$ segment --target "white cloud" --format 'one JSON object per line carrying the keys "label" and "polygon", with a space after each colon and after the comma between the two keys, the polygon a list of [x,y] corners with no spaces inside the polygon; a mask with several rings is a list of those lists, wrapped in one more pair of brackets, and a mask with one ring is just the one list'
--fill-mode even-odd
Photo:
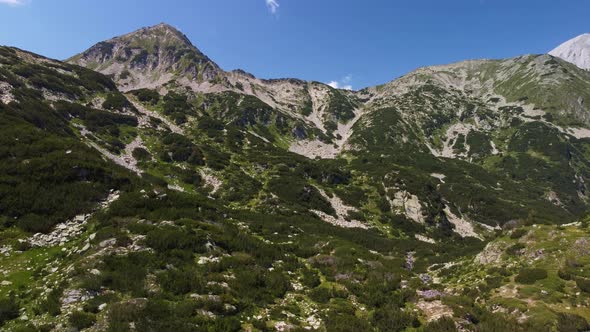
{"label": "white cloud", "polygon": [[330,82],[326,84],[337,89],[352,90],[352,85],[350,84],[352,80],[352,75],[348,75],[338,81],[330,81]]}
{"label": "white cloud", "polygon": [[[278,0],[265,0],[267,6],[271,12],[272,14],[276,14],[278,10],[279,6]],[[8,0],[11,1],[19,1],[17,0]],[[2,0],[0,0],[0,1],[4,1]]]}
{"label": "white cloud", "polygon": [[25,0],[0,0],[0,4],[6,4],[10,6],[16,6],[25,4]]}

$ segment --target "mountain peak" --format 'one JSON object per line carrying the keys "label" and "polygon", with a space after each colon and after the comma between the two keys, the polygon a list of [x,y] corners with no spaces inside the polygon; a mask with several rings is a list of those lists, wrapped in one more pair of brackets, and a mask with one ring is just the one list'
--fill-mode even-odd
{"label": "mountain peak", "polygon": [[157,87],[175,79],[185,78],[191,81],[206,81],[214,79],[221,70],[217,65],[198,49],[192,43],[182,32],[167,23],[160,23],[153,26],[147,27],[98,43],[87,50],[67,60],[69,62],[84,66],[107,75],[111,75],[123,91],[148,87]]}
{"label": "mountain peak", "polygon": [[134,38],[132,37],[140,38],[144,38],[148,37],[164,39],[168,38],[175,39],[181,43],[189,46],[194,47],[190,40],[178,29],[169,24],[163,22],[153,26],[145,27],[130,33],[117,38]]}
{"label": "mountain peak", "polygon": [[175,28],[171,25],[167,23],[163,22],[162,22],[158,24],[147,28],[150,29],[165,29],[175,31],[179,31],[179,30]]}
{"label": "mountain peak", "polygon": [[560,58],[564,60],[574,64],[583,69],[590,70],[590,33],[585,33],[567,41],[556,48],[549,52],[549,54]]}

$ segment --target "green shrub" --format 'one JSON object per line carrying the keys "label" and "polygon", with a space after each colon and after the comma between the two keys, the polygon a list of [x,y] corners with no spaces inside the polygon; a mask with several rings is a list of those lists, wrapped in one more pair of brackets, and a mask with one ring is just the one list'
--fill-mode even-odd
{"label": "green shrub", "polygon": [[238,295],[241,300],[247,303],[263,304],[272,302],[275,298],[284,296],[291,286],[288,278],[282,272],[276,271],[268,271],[262,268],[253,266],[245,266],[237,269],[235,273],[237,278],[231,282],[230,286]]}
{"label": "green shrub", "polygon": [[590,293],[590,279],[582,278],[576,278],[576,284],[583,292]]}
{"label": "green shrub", "polygon": [[18,227],[25,231],[33,233],[46,233],[50,231],[55,222],[49,218],[43,217],[33,213],[28,213],[30,214],[25,215],[18,219],[17,224]]}
{"label": "green shrub", "polygon": [[503,283],[503,279],[505,279],[501,276],[491,276],[485,278],[485,281],[487,285],[490,289],[501,287]]}
{"label": "green shrub", "polygon": [[494,313],[483,311],[477,317],[479,321],[475,327],[474,331],[479,332],[514,331],[514,332],[537,331],[542,331],[545,329],[540,329],[536,327],[524,327],[519,324],[515,318],[511,316],[506,314]]}
{"label": "green shrub", "polygon": [[116,246],[121,247],[126,247],[132,244],[134,242],[133,241],[128,234],[120,232],[116,234],[115,241]]}
{"label": "green shrub", "polygon": [[169,116],[175,113],[184,115],[188,114],[192,112],[192,107],[188,102],[186,96],[171,91],[165,96],[164,96],[162,105],[164,114]]}
{"label": "green shrub", "polygon": [[102,284],[102,280],[101,276],[92,274],[86,274],[81,280],[80,284],[80,288],[85,289],[91,291],[98,292],[101,288]]}
{"label": "green shrub", "polygon": [[[92,131],[107,130],[119,130],[110,127],[115,127],[122,125],[126,125],[136,127],[138,124],[137,118],[132,116],[116,114],[114,113],[96,110],[91,110],[83,115],[84,124]],[[118,132],[111,132],[112,135],[118,136]]]}
{"label": "green shrub", "polygon": [[325,321],[326,330],[332,332],[347,332],[370,331],[371,329],[369,323],[365,320],[355,316],[353,313],[341,313],[334,311],[330,311]]}
{"label": "green shrub", "polygon": [[312,289],[309,295],[310,298],[314,301],[320,303],[327,303],[332,297],[332,291],[330,288],[326,287],[317,287],[313,289]]}
{"label": "green shrub", "polygon": [[394,305],[387,305],[377,309],[373,317],[373,324],[381,331],[403,331],[414,326],[414,328],[421,326],[415,314],[409,311],[403,311],[398,307]]}
{"label": "green shrub", "polygon": [[194,165],[204,165],[204,161],[203,152],[193,143],[189,139],[182,135],[174,133],[171,133],[163,137],[162,142],[165,146],[165,150],[161,157],[164,161],[171,162],[187,162]]}
{"label": "green shrub", "polygon": [[212,325],[210,329],[211,331],[215,331],[234,332],[242,331],[242,328],[240,320],[236,317],[223,317],[215,320]]}
{"label": "green shrub", "polygon": [[151,156],[151,155],[146,149],[138,147],[139,148],[135,148],[132,152],[132,156],[137,160],[141,161],[145,161],[150,160]]}
{"label": "green shrub", "polygon": [[559,313],[557,323],[557,331],[564,332],[575,332],[590,331],[590,325],[586,319],[580,316],[575,314],[565,313]]}
{"label": "green shrub", "polygon": [[159,93],[157,91],[149,89],[139,89],[131,92],[137,97],[139,101],[143,102],[147,102],[151,104],[155,104],[159,101],[160,97]]}
{"label": "green shrub", "polygon": [[200,186],[202,183],[202,179],[201,175],[192,169],[178,169],[178,176],[181,181],[187,184],[189,184],[195,186]]}
{"label": "green shrub", "polygon": [[506,253],[510,255],[516,255],[520,254],[521,250],[525,248],[525,245],[521,243],[517,243],[513,245],[506,249]]}
{"label": "green shrub", "polygon": [[510,234],[510,238],[513,239],[518,239],[525,235],[528,231],[526,229],[520,228],[515,230]]}
{"label": "green shrub", "polygon": [[101,305],[105,304],[112,303],[118,299],[118,295],[116,294],[106,294],[104,295],[99,295],[88,300],[83,306],[83,310],[86,312],[95,313],[93,314],[98,314],[101,310],[99,309]]}
{"label": "green shrub", "polygon": [[302,272],[302,278],[301,280],[303,285],[310,288],[314,288],[320,285],[321,281],[320,277],[317,272],[311,269],[305,268]]}
{"label": "green shrub", "polygon": [[119,76],[119,79],[124,80],[130,77],[131,74],[130,71],[125,69],[125,70],[122,71]]}
{"label": "green shrub", "polygon": [[568,270],[566,267],[561,267],[558,271],[558,275],[561,279],[566,280],[570,280],[572,279],[572,275]]}
{"label": "green shrub", "polygon": [[46,299],[40,303],[40,308],[41,312],[47,313],[52,316],[58,316],[61,312],[61,303],[60,299],[64,289],[59,288],[51,291],[48,295]]}
{"label": "green shrub", "polygon": [[92,326],[96,323],[96,318],[94,314],[81,311],[74,311],[69,317],[69,323],[74,327],[79,330],[80,330],[91,327]]}
{"label": "green shrub", "polygon": [[505,267],[499,267],[493,266],[488,269],[488,274],[492,275],[493,274],[497,274],[501,276],[507,277],[511,275],[511,272]]}
{"label": "green shrub", "polygon": [[104,75],[93,70],[78,66],[74,65],[69,65],[69,68],[73,70],[78,76],[81,85],[85,87],[88,91],[117,91],[117,86],[111,79]]}
{"label": "green shrub", "polygon": [[174,294],[179,295],[190,293],[202,293],[205,289],[205,283],[202,274],[193,268],[181,270],[175,269],[166,271],[157,277],[163,289]]}
{"label": "green shrub", "polygon": [[143,49],[141,51],[132,58],[131,63],[135,65],[145,65],[146,62],[149,54],[147,50]]}
{"label": "green shrub", "polygon": [[121,110],[123,109],[131,106],[130,102],[129,102],[125,96],[119,93],[110,93],[112,94],[108,94],[105,100],[102,105],[103,108],[111,110]]}
{"label": "green shrub", "polygon": [[426,325],[424,329],[424,332],[453,332],[457,331],[457,329],[454,320],[449,317],[444,317],[437,320],[431,322]]}
{"label": "green shrub", "polygon": [[129,331],[129,323],[138,320],[141,316],[141,310],[138,304],[130,303],[115,303],[109,306],[108,315],[109,328],[108,331],[110,332]]}
{"label": "green shrub", "polygon": [[189,250],[195,250],[205,244],[205,240],[202,236],[198,236],[195,234],[191,234],[181,229],[173,227],[163,227],[151,231],[147,234],[146,243],[151,247],[160,252],[176,249]]}
{"label": "green shrub", "polygon": [[[206,159],[206,165],[215,170],[222,170],[226,168],[230,163],[231,156],[228,154],[223,152],[218,149],[215,149],[209,146],[201,146],[204,155]],[[197,165],[203,164],[202,160],[200,163],[196,162],[197,163],[193,163]]]}
{"label": "green shrub", "polygon": [[516,277],[515,280],[516,282],[524,284],[532,284],[539,280],[545,279],[548,275],[546,270],[541,268],[523,268]]}
{"label": "green shrub", "polygon": [[124,256],[107,256],[104,260],[104,267],[101,269],[103,273],[103,285],[122,292],[131,292],[136,295],[143,295],[144,291],[144,282],[147,270],[150,266],[153,260],[153,255],[143,252],[134,252]]}
{"label": "green shrub", "polygon": [[14,297],[10,297],[6,298],[0,298],[0,327],[6,322],[14,319],[18,317],[19,313],[19,307]]}

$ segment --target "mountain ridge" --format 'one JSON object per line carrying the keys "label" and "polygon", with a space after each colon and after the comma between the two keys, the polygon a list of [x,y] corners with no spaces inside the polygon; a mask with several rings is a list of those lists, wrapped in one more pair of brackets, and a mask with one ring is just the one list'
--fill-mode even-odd
{"label": "mountain ridge", "polygon": [[[494,159],[512,149],[509,142],[512,138],[500,136],[493,130],[509,131],[506,121],[520,122],[543,121],[543,125],[564,135],[581,139],[590,137],[588,112],[581,101],[590,98],[585,91],[575,87],[580,84],[588,84],[590,77],[586,72],[577,72],[564,62],[549,55],[525,55],[509,59],[487,60],[469,60],[445,65],[422,67],[385,84],[356,91],[337,90],[322,84],[293,79],[260,80],[242,71],[220,72],[217,80],[207,82],[182,78],[175,80],[176,84],[166,84],[166,90],[174,89],[206,96],[217,96],[221,94],[248,95],[258,99],[288,119],[291,135],[277,137],[259,133],[267,140],[309,158],[334,159],[362,154],[364,150],[377,148],[370,144],[368,117],[384,108],[395,108],[404,124],[397,129],[404,134],[399,138],[406,142],[411,135],[415,139],[407,143],[436,158],[448,158],[462,160],[477,164],[477,160]],[[481,146],[475,146],[470,142],[477,138],[491,141]],[[448,107],[458,102],[466,109],[459,111]],[[573,180],[574,186],[586,187],[580,180]],[[417,105],[415,97],[430,99],[425,105],[421,99]],[[582,194],[575,198],[585,200],[586,194]],[[444,212],[445,217],[451,217],[451,212]],[[577,93],[570,96],[572,86]],[[470,105],[477,105],[474,110],[469,110]],[[537,86],[547,87],[541,92]],[[457,150],[459,144],[466,146]],[[582,188],[580,193],[588,192]]]}
{"label": "mountain ridge", "polygon": [[294,79],[262,80],[241,70],[223,71],[169,25],[157,25],[99,43],[72,60],[105,73],[0,46],[0,241],[0,329],[8,331],[235,331],[302,330],[327,331],[582,331],[590,329],[590,226],[590,140],[589,109],[590,73],[551,55],[527,55],[501,60],[479,60],[418,69],[386,84],[357,91],[338,90],[321,83]]}

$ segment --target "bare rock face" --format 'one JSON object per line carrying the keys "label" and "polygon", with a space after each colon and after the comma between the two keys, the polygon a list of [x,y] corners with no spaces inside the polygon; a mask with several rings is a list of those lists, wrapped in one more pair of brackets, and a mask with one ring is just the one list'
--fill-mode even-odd
{"label": "bare rock face", "polygon": [[567,41],[559,46],[553,50],[549,52],[549,54],[560,58],[564,60],[574,64],[579,67],[583,69],[590,70],[590,34],[586,33]]}
{"label": "bare rock face", "polygon": [[125,35],[101,42],[80,54],[68,59],[68,62],[87,67],[107,75],[111,75],[123,91],[141,88],[153,88],[161,86],[174,79],[185,78],[192,81],[207,81],[214,80],[220,71],[219,67],[192,44],[181,32],[169,25],[161,23],[155,26],[140,29]]}
{"label": "bare rock face", "polygon": [[[183,93],[191,92],[208,95],[225,95],[218,98],[229,98],[238,95],[238,108],[244,100],[244,96],[251,96],[263,103],[278,113],[281,118],[288,118],[290,134],[287,140],[291,143],[291,151],[312,158],[334,158],[345,149],[348,138],[352,135],[352,127],[362,114],[355,92],[335,89],[323,83],[305,81],[291,78],[273,79],[260,79],[242,70],[225,71],[193,45],[186,36],[172,26],[162,23],[151,27],[148,27],[98,43],[87,50],[67,60],[70,63],[82,66],[110,76],[122,92],[146,88],[155,90],[163,95],[171,91]],[[243,125],[251,125],[255,123],[248,122]]]}
{"label": "bare rock face", "polygon": [[483,251],[478,254],[475,258],[474,262],[484,265],[492,265],[499,262],[502,255],[504,251],[506,244],[503,242],[491,242],[487,244]]}

